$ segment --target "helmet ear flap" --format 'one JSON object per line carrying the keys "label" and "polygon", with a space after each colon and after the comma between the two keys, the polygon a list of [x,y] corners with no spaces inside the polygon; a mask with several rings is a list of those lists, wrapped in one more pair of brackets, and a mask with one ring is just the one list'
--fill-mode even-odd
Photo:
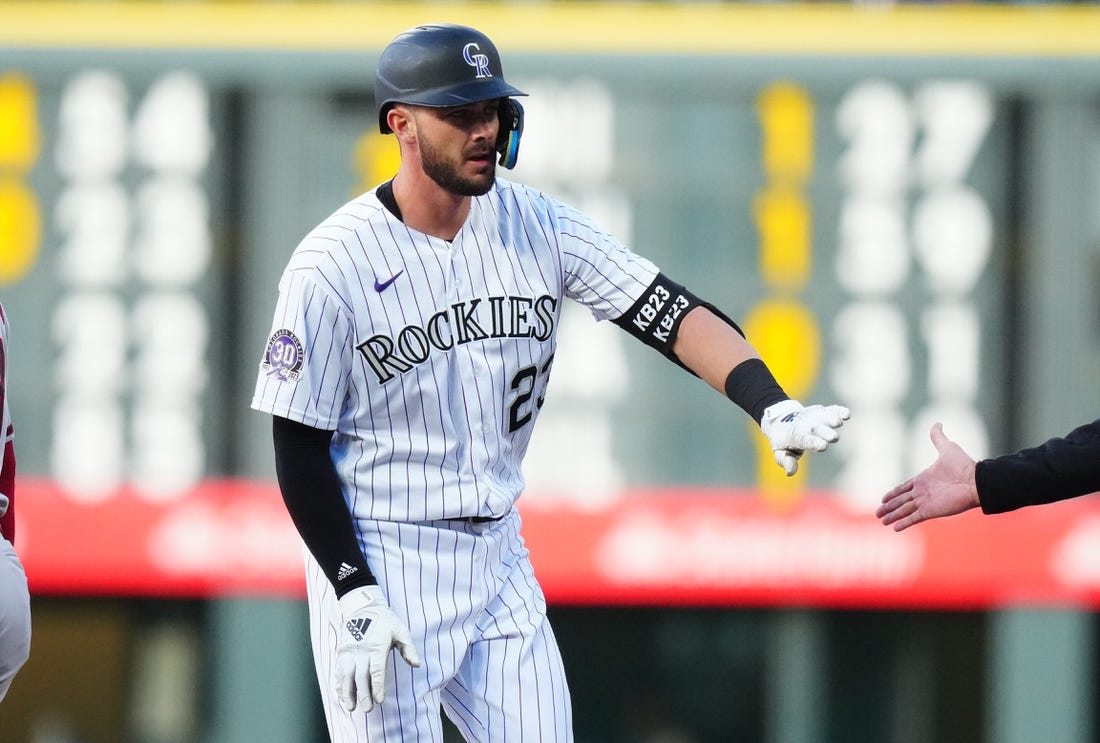
{"label": "helmet ear flap", "polygon": [[523,131],[524,113],[522,106],[519,102],[510,98],[503,98],[498,107],[499,127],[496,143],[496,149],[500,156],[498,162],[503,168],[513,169],[517,163],[520,140]]}

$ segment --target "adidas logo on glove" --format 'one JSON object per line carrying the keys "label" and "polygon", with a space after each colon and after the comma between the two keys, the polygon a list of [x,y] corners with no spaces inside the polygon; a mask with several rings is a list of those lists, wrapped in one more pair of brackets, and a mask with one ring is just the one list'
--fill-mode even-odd
{"label": "adidas logo on glove", "polygon": [[371,622],[369,618],[360,617],[347,622],[346,627],[356,641],[362,641],[365,633]]}

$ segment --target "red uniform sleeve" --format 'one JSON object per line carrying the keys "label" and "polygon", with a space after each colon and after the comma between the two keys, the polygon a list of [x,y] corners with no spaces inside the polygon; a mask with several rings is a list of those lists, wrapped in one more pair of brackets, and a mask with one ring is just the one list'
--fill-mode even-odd
{"label": "red uniform sleeve", "polygon": [[15,477],[16,467],[14,447],[14,442],[9,439],[4,448],[2,467],[0,471],[0,491],[8,497],[9,503],[6,514],[0,518],[0,531],[7,540],[14,545],[15,539],[15,523],[14,519],[15,505]]}

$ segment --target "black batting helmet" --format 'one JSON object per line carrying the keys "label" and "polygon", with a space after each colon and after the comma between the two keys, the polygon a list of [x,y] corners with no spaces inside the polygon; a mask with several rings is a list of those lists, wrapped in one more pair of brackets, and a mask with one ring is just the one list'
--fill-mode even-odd
{"label": "black batting helmet", "polygon": [[472,28],[454,24],[431,24],[414,27],[400,34],[383,50],[377,67],[375,79],[375,100],[378,107],[380,132],[384,134],[392,132],[385,119],[388,111],[396,102],[433,107],[457,106],[492,99],[527,95],[504,81],[500,56],[495,46],[486,35]]}

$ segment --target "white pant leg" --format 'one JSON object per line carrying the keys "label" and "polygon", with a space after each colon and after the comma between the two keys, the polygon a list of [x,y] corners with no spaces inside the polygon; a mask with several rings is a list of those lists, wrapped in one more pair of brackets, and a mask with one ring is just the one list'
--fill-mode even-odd
{"label": "white pant leg", "polygon": [[394,652],[388,656],[386,699],[369,713],[344,711],[335,692],[335,648],[343,628],[340,609],[327,578],[307,553],[307,581],[313,656],[332,743],[403,742],[442,743],[441,704],[468,742],[506,742],[572,743],[572,710],[560,653],[546,617],[546,604],[519,533],[520,519],[516,512],[498,522],[475,525],[457,521],[414,524],[379,522],[363,523],[362,541],[366,558],[393,611],[406,622],[421,659],[420,668],[412,668]]}
{"label": "white pant leg", "polygon": [[457,675],[445,688],[442,699],[445,710],[467,740],[473,743],[571,743],[573,739],[571,702],[564,667],[555,638],[546,615],[545,597],[535,578],[516,518],[513,524],[504,526],[497,561],[503,572],[490,578],[498,590],[475,620],[474,634],[468,654]]}
{"label": "white pant leg", "polygon": [[391,651],[388,667],[386,700],[368,714],[345,712],[335,694],[336,643],[342,630],[342,620],[331,586],[311,558],[306,559],[314,658],[332,743],[403,742],[442,743],[441,703],[469,741],[537,741],[541,743],[569,743],[572,739],[570,702],[560,655],[545,616],[545,602],[519,535],[520,519],[515,513],[498,522],[476,525],[456,521],[422,523],[366,522],[361,535],[367,560],[394,612],[407,623],[423,664],[414,670]]}
{"label": "white pant leg", "polygon": [[0,536],[0,701],[4,698],[16,674],[28,659],[30,650],[31,631],[30,600],[26,576],[22,565],[12,545]]}
{"label": "white pant leg", "polygon": [[409,627],[411,638],[422,659],[421,667],[412,669],[392,651],[388,660],[386,699],[369,713],[345,711],[340,704],[335,689],[336,647],[343,628],[342,617],[332,587],[313,559],[307,555],[307,581],[314,660],[331,743],[403,742],[443,743],[439,693],[444,684],[452,677],[465,654],[464,630],[473,612],[464,592],[455,592],[455,565],[462,563],[467,574],[474,538],[460,531],[423,524],[368,522],[361,537],[366,557],[392,609]]}

